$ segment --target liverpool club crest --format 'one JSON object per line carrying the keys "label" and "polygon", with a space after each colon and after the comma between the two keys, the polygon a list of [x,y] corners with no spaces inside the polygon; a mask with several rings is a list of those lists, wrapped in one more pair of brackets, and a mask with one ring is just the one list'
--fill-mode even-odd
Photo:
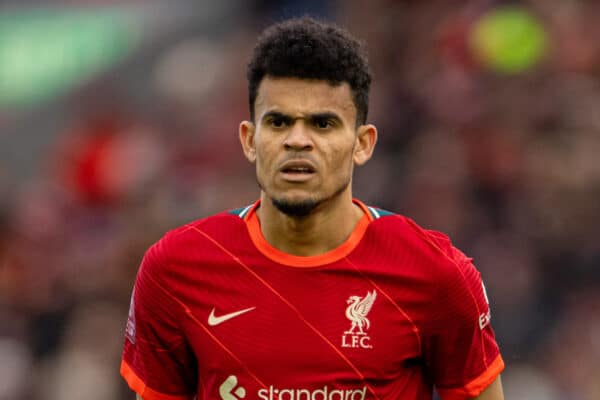
{"label": "liverpool club crest", "polygon": [[370,322],[367,316],[371,309],[376,298],[377,293],[374,291],[368,293],[363,297],[354,295],[349,297],[347,301],[348,305],[345,312],[345,315],[351,323],[350,328],[342,335],[342,347],[357,348],[362,348],[369,349],[373,347],[370,343],[370,337],[368,336],[366,331],[370,328]]}

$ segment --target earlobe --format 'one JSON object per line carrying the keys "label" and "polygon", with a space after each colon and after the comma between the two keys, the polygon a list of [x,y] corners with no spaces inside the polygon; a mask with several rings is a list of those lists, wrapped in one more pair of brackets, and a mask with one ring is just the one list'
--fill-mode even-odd
{"label": "earlobe", "polygon": [[373,153],[377,140],[377,128],[371,124],[366,125],[362,125],[358,128],[358,132],[356,140],[357,142],[356,144],[353,158],[356,165],[362,165],[366,163],[371,157]]}
{"label": "earlobe", "polygon": [[254,138],[255,130],[255,126],[252,122],[248,121],[241,121],[239,128],[239,138],[245,155],[248,160],[253,163],[256,159],[255,141]]}

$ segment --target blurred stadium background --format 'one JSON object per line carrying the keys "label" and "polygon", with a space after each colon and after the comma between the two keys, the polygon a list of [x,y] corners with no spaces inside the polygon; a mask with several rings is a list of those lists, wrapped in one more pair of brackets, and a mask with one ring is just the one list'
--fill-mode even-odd
{"label": "blurred stadium background", "polygon": [[0,2],[0,400],[109,400],[134,398],[117,374],[131,287],[143,253],[164,231],[195,218],[246,204],[258,197],[253,170],[243,157],[237,141],[237,122],[248,117],[244,67],[258,31],[271,22],[306,13],[336,21],[367,41],[374,73],[370,119],[381,131],[375,159],[356,172],[355,194],[367,202],[411,216],[421,225],[448,233],[481,269],[492,304],[493,323],[507,366],[503,377],[507,399],[550,400],[596,400],[600,398],[600,35],[599,1],[441,1],[375,0],[367,1],[196,1],[24,0]]}

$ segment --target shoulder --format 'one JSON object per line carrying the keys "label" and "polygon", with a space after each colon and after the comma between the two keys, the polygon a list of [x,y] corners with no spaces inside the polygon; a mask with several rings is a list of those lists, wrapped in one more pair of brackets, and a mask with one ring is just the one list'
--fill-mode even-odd
{"label": "shoulder", "polygon": [[484,327],[489,321],[489,307],[480,273],[474,265],[473,260],[456,247],[446,234],[433,230],[423,228],[409,218],[398,214],[391,214],[386,217],[382,217],[374,221],[374,228],[378,228],[380,237],[393,237],[394,247],[403,249],[394,258],[399,259],[403,257],[410,259],[411,263],[402,267],[413,277],[417,277],[420,282],[425,284],[431,297],[430,307],[433,311],[431,315],[438,316],[431,321],[436,321],[442,317],[448,319],[448,323],[463,321],[471,322],[478,321]]}
{"label": "shoulder", "polygon": [[445,234],[441,232],[424,228],[407,216],[383,210],[370,206],[368,210],[374,210],[379,216],[373,218],[366,241],[369,248],[369,253],[373,254],[373,248],[376,248],[378,253],[383,253],[386,260],[401,260],[402,267],[401,271],[430,284],[433,291],[443,290],[447,286],[453,287],[459,284],[467,285],[467,281],[479,281],[479,273],[472,264],[472,259],[468,257],[452,243],[451,239]]}
{"label": "shoulder", "polygon": [[192,241],[204,240],[201,238],[212,237],[219,238],[237,234],[245,228],[242,211],[246,210],[247,207],[224,211],[208,217],[196,220],[184,225],[168,231],[158,242],[170,248],[188,244]]}
{"label": "shoulder", "polygon": [[371,206],[366,206],[373,217],[372,225],[375,236],[385,237],[394,242],[394,245],[403,249],[424,257],[437,259],[449,262],[452,264],[462,264],[471,260],[455,247],[449,237],[445,234],[441,232],[424,228],[419,225],[409,217]]}
{"label": "shoulder", "polygon": [[168,231],[158,240],[148,248],[144,258],[152,269],[163,269],[168,266],[185,264],[192,259],[197,260],[210,254],[215,244],[234,239],[247,234],[244,221],[239,214],[244,208],[224,211],[214,215],[196,220]]}

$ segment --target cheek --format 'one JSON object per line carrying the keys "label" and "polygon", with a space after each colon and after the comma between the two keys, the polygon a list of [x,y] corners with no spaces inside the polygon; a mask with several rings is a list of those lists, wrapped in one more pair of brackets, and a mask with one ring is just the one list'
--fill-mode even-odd
{"label": "cheek", "polygon": [[273,157],[274,152],[268,148],[269,147],[257,142],[256,151],[256,165],[257,171],[261,171],[263,173],[267,173],[274,168],[273,167],[274,162]]}
{"label": "cheek", "polygon": [[350,143],[344,143],[336,146],[332,146],[328,154],[327,160],[330,167],[341,170],[348,168],[348,166],[353,164],[353,147],[354,143],[352,142]]}

